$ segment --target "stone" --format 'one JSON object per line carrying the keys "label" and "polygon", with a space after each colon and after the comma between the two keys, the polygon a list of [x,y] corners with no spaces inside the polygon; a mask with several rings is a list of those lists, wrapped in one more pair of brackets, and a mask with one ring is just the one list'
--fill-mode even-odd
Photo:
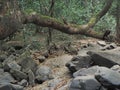
{"label": "stone", "polygon": [[100,45],[92,43],[95,45],[89,45],[89,43],[87,48],[82,48],[78,51],[78,55],[81,56],[87,56],[87,52],[90,51],[100,51],[101,47]]}
{"label": "stone", "polygon": [[16,50],[19,50],[23,48],[24,46],[24,42],[18,41],[8,41],[6,44],[11,47],[12,47]]}
{"label": "stone", "polygon": [[5,72],[1,70],[0,73],[0,83],[8,83],[16,81],[15,80],[12,76],[10,76],[12,75],[7,72]]}
{"label": "stone", "polygon": [[3,65],[8,64],[6,63],[10,63],[16,60],[16,56],[12,55],[11,55],[6,59],[4,60]]}
{"label": "stone", "polygon": [[11,84],[12,88],[12,90],[24,90],[24,87],[19,85]]}
{"label": "stone", "polygon": [[24,90],[24,88],[22,86],[13,84],[7,83],[3,83],[1,84],[0,82],[0,90]]}
{"label": "stone", "polygon": [[9,85],[1,85],[0,83],[0,90],[12,90],[12,87]]}
{"label": "stone", "polygon": [[70,90],[103,90],[101,84],[95,79],[93,75],[90,75],[86,76],[79,76],[73,79],[70,84],[69,89]]}
{"label": "stone", "polygon": [[100,67],[98,72],[95,74],[95,78],[104,86],[108,88],[119,88],[120,90],[120,73],[117,72],[105,67]]}
{"label": "stone", "polygon": [[[97,52],[89,51],[88,53],[91,57],[94,64],[94,65],[98,65],[108,67],[110,68],[114,65],[120,65],[120,57],[119,53],[120,53],[119,49],[114,49],[116,50],[101,51]],[[103,62],[104,62],[104,63],[103,64]]]}
{"label": "stone", "polygon": [[72,46],[68,46],[70,47],[66,47],[67,52],[72,55],[77,55],[78,54],[78,50],[74,47]]}
{"label": "stone", "polygon": [[23,79],[27,79],[27,75],[21,71],[12,69],[11,68],[10,72],[15,79],[19,81]]}
{"label": "stone", "polygon": [[83,68],[79,70],[74,73],[73,72],[73,77],[84,76],[91,75],[95,75],[95,74],[99,69],[101,67],[97,66],[93,66],[89,68]]}
{"label": "stone", "polygon": [[0,68],[0,74],[4,73],[4,69]]}
{"label": "stone", "polygon": [[6,63],[3,67],[4,69],[4,71],[8,71],[9,73],[10,69],[21,70],[21,66],[20,66],[14,61]]}
{"label": "stone", "polygon": [[33,86],[35,85],[35,77],[33,72],[31,71],[33,70],[29,70],[28,73],[29,84]]}
{"label": "stone", "polygon": [[19,82],[18,81],[18,85],[25,87],[29,85],[28,84],[27,80],[24,79],[22,80]]}
{"label": "stone", "polygon": [[0,62],[3,62],[7,57],[7,55],[3,54],[4,55],[0,55]]}
{"label": "stone", "polygon": [[77,57],[73,57],[71,61],[67,63],[66,64],[66,65],[71,72],[73,73],[82,68],[86,68],[90,66],[91,66],[91,57],[89,56],[75,56]]}
{"label": "stone", "polygon": [[106,46],[107,45],[105,41],[97,41],[97,45],[98,44],[101,46]]}
{"label": "stone", "polygon": [[36,74],[36,81],[39,83],[41,83],[45,81],[50,79],[51,71],[51,69],[49,67],[45,66],[41,66],[37,69]]}
{"label": "stone", "polygon": [[109,50],[117,48],[117,45],[114,43],[112,43],[107,45],[104,47],[100,49],[102,50]]}
{"label": "stone", "polygon": [[22,67],[22,71],[25,72],[29,72],[27,71],[32,70],[33,73],[35,73],[38,65],[36,63],[31,57],[26,57],[24,58],[19,60],[18,64]]}
{"label": "stone", "polygon": [[36,58],[38,59],[40,63],[44,62],[46,58],[44,57],[46,56],[40,56]]}
{"label": "stone", "polygon": [[49,52],[47,51],[43,52],[42,55],[46,58],[50,57],[49,56]]}
{"label": "stone", "polygon": [[120,66],[118,65],[113,65],[115,66],[111,67],[111,69],[120,73]]}
{"label": "stone", "polygon": [[[59,78],[55,78],[53,79],[48,81],[47,86],[45,89],[45,90],[49,90],[49,89],[53,90],[56,89],[56,86],[60,84],[62,81],[63,80]],[[57,89],[58,89],[59,88],[57,88]]]}

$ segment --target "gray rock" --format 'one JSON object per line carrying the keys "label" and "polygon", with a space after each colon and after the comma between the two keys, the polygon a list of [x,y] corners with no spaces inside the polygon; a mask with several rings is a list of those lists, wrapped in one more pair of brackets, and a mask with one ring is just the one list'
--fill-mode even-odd
{"label": "gray rock", "polygon": [[4,54],[2,55],[0,55],[0,62],[2,62],[8,57]]}
{"label": "gray rock", "polygon": [[31,68],[32,72],[34,72],[35,73],[38,65],[36,63],[31,57],[26,57],[23,59],[19,60],[18,64],[22,67],[22,71],[24,72],[28,72]]}
{"label": "gray rock", "polygon": [[1,85],[0,83],[0,90],[12,90],[12,89],[11,85]]}
{"label": "gray rock", "polygon": [[23,79],[27,79],[27,75],[21,71],[12,69],[11,68],[10,72],[15,79],[19,80],[19,81]]}
{"label": "gray rock", "polygon": [[[116,48],[115,50],[103,51],[96,52],[90,51],[88,53],[92,58],[92,60],[96,66],[97,65],[108,67],[110,68],[114,65],[120,65],[120,57],[119,53],[120,53],[119,49],[117,50]],[[104,63],[103,64],[103,62],[104,62]]]}
{"label": "gray rock", "polygon": [[53,89],[55,88],[57,84],[58,84],[63,80],[56,78],[52,80],[48,83],[48,87],[49,87]]}
{"label": "gray rock", "polygon": [[45,81],[50,79],[51,71],[51,69],[49,67],[45,66],[41,66],[37,69],[36,74],[36,79],[38,83],[41,83]]}
{"label": "gray rock", "polygon": [[113,65],[115,66],[111,67],[111,69],[120,73],[120,66],[118,65]]}
{"label": "gray rock", "polygon": [[4,73],[4,69],[0,68],[0,74]]}
{"label": "gray rock", "polygon": [[7,59],[4,60],[3,65],[4,65],[11,62],[16,60],[16,57],[14,55],[10,55]]}
{"label": "gray rock", "polygon": [[29,85],[28,84],[27,80],[24,79],[22,80],[19,82],[18,81],[18,85],[25,87]]}
{"label": "gray rock", "polygon": [[72,73],[77,71],[78,70],[82,68],[86,68],[90,66],[91,64],[91,57],[89,56],[75,56],[77,57],[73,57],[71,61],[66,64],[66,65],[68,68]]}
{"label": "gray rock", "polygon": [[104,47],[100,49],[102,50],[109,50],[117,48],[117,45],[114,43],[112,43],[107,45]]}
{"label": "gray rock", "polygon": [[33,86],[35,85],[35,78],[34,73],[30,70],[29,69],[28,74],[29,84]]}
{"label": "gray rock", "polygon": [[19,85],[11,84],[12,88],[12,90],[24,90],[24,87]]}
{"label": "gray rock", "polygon": [[105,67],[101,67],[97,73],[96,72],[95,78],[104,86],[110,88],[119,88],[120,90],[120,73],[117,72]]}
{"label": "gray rock", "polygon": [[0,90],[24,90],[24,88],[22,86],[18,85],[16,85],[8,83],[3,83],[1,84],[0,85]]}
{"label": "gray rock", "polygon": [[69,90],[103,90],[101,84],[93,77],[95,76],[89,75],[87,76],[81,76],[77,77],[72,80],[70,85]]}
{"label": "gray rock", "polygon": [[97,66],[92,66],[94,67],[87,68],[83,68],[79,70],[74,73],[73,72],[73,77],[84,76],[91,75],[95,75],[95,74],[99,69],[101,67]]}
{"label": "gray rock", "polygon": [[88,51],[100,51],[101,47],[100,45],[92,43],[94,44],[90,45],[88,43],[88,47],[86,48],[80,49],[78,53],[78,55],[82,56],[86,56]]}
{"label": "gray rock", "polygon": [[101,46],[106,46],[107,45],[105,41],[97,41],[97,45],[98,44]]}
{"label": "gray rock", "polygon": [[10,69],[21,70],[21,66],[20,66],[14,61],[7,63],[3,66],[5,72],[6,71],[10,71]]}
{"label": "gray rock", "polygon": [[16,80],[7,72],[3,72],[1,69],[0,74],[0,83],[7,83],[14,82]]}
{"label": "gray rock", "polygon": [[46,56],[40,56],[36,59],[38,59],[40,63],[44,62],[46,58],[44,57]]}

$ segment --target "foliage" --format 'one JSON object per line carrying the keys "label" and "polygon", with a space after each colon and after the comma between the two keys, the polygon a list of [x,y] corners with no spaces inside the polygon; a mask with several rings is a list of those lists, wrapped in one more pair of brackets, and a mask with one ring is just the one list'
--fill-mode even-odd
{"label": "foliage", "polygon": [[[80,24],[84,24],[88,22],[91,17],[92,16],[97,13],[102,9],[104,5],[106,0],[55,0],[54,13],[54,17],[60,20],[62,20],[63,17],[67,22],[71,23]],[[49,11],[51,0],[19,0],[19,3],[21,7],[20,6],[21,10],[22,10],[27,13],[34,12],[35,12],[39,13],[43,15],[48,15],[49,17]],[[114,32],[115,30],[115,28],[116,22],[113,14],[115,10],[116,6],[116,0],[115,0],[112,7],[108,13],[98,22],[94,28],[94,30],[99,31],[101,32],[106,30],[108,29]],[[57,34],[58,38],[57,36],[58,41],[60,39],[64,40],[68,40],[69,36],[67,39],[66,36],[67,35],[65,35],[60,32],[58,32],[62,35]],[[36,27],[34,25],[30,25],[25,28],[30,29],[33,31],[35,31]],[[30,33],[29,31],[28,33]]]}

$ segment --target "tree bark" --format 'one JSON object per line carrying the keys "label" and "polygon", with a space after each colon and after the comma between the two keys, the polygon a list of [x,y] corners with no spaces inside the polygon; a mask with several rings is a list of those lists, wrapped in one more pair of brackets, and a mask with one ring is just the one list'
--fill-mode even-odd
{"label": "tree bark", "polygon": [[[90,19],[90,20],[87,24],[83,25],[69,24],[71,23],[66,24],[62,21],[58,21],[57,19],[47,16],[40,15],[33,13],[28,15],[24,15],[24,17],[21,16],[23,15],[19,14],[22,15],[19,17],[22,17],[21,20],[22,18],[22,22],[23,24],[32,23],[36,25],[42,26],[43,27],[47,27],[55,29],[68,34],[80,34],[96,38],[102,39],[104,34],[103,33],[99,33],[91,29],[95,26],[95,25],[100,19],[100,18],[104,16],[110,8],[112,4],[113,0],[107,0],[106,3],[105,7],[97,14]],[[2,29],[0,29],[0,40],[5,38],[11,34],[8,32],[2,32],[1,34]],[[13,29],[12,34],[16,32],[18,30],[14,30],[14,27],[11,27],[11,29],[12,31]]]}
{"label": "tree bark", "polygon": [[119,6],[120,0],[117,0],[117,4],[116,13],[116,38],[118,43],[120,43],[120,4]]}

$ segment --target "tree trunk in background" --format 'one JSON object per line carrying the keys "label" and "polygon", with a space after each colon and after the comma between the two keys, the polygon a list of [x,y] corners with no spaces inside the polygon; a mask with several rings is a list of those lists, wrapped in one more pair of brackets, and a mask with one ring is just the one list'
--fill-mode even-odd
{"label": "tree trunk in background", "polygon": [[3,16],[8,12],[9,4],[10,3],[9,0],[0,0],[0,16]]}
{"label": "tree trunk in background", "polygon": [[117,0],[117,4],[116,13],[116,32],[117,42],[120,43],[120,0]]}
{"label": "tree trunk in background", "polygon": [[[55,0],[50,0],[51,3],[49,4],[51,4],[49,9],[49,13],[50,17],[53,17],[54,13],[54,8]],[[52,28],[49,28],[47,40],[47,46],[49,46],[52,41],[52,30],[53,32]]]}

